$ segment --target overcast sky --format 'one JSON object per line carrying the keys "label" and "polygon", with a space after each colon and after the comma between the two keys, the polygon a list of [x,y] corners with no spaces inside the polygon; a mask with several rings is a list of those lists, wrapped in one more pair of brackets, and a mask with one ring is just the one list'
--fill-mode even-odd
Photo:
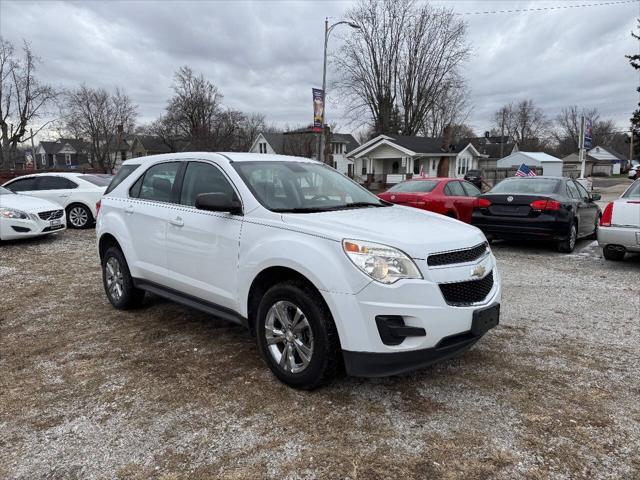
{"label": "overcast sky", "polygon": [[[18,44],[26,38],[43,61],[39,71],[40,78],[58,87],[72,87],[83,83],[108,88],[123,87],[139,106],[139,124],[150,121],[161,113],[171,93],[172,75],[178,66],[187,64],[213,81],[222,90],[227,107],[266,114],[268,120],[281,126],[312,122],[311,88],[321,86],[324,17],[337,22],[352,1],[171,1],[167,0],[58,2],[0,0],[0,35]],[[468,122],[480,134],[491,126],[492,113],[505,103],[530,97],[552,118],[562,106],[574,104],[598,108],[603,116],[613,118],[624,129],[638,101],[639,72],[633,71],[624,55],[639,51],[640,42],[630,37],[640,13],[640,2],[516,13],[468,14],[464,13],[604,3],[604,0],[502,1],[432,1],[462,14],[468,25],[468,40],[474,52],[465,69],[474,108]],[[345,124],[339,104],[328,105],[327,121],[338,123],[344,132],[356,127]],[[337,49],[339,37],[331,37],[330,49]]]}

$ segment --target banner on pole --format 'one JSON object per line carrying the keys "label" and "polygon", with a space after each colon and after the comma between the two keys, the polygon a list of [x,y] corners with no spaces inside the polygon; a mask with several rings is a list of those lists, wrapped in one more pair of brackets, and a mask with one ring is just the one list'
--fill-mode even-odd
{"label": "banner on pole", "polygon": [[314,118],[313,125],[313,131],[317,132],[321,132],[323,127],[324,107],[324,94],[323,90],[314,88],[312,89],[313,99]]}
{"label": "banner on pole", "polygon": [[33,170],[34,169],[34,165],[35,159],[33,153],[31,149],[27,149],[29,150],[25,150],[25,169],[29,170]]}
{"label": "banner on pole", "polygon": [[584,150],[588,150],[592,148],[592,122],[589,118],[586,122],[585,126],[584,137]]}

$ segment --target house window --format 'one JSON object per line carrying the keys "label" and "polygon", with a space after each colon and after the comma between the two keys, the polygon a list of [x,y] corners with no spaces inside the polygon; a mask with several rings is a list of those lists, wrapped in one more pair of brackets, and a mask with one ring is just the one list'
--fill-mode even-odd
{"label": "house window", "polygon": [[431,171],[435,171],[436,169],[437,163],[436,165],[436,161],[434,158],[432,161]]}
{"label": "house window", "polygon": [[259,143],[259,153],[267,153],[267,144],[263,142]]}
{"label": "house window", "polygon": [[121,161],[125,161],[126,159],[126,153],[125,151],[121,151]]}
{"label": "house window", "polygon": [[44,166],[46,166],[46,154],[41,154],[41,164]]}
{"label": "house window", "polygon": [[72,164],[71,159],[71,154],[69,153],[65,153],[65,163],[66,165],[70,165]]}
{"label": "house window", "polygon": [[457,162],[457,176],[461,176],[465,175],[470,168],[471,164],[471,158],[467,157],[463,158],[458,158],[456,164]]}

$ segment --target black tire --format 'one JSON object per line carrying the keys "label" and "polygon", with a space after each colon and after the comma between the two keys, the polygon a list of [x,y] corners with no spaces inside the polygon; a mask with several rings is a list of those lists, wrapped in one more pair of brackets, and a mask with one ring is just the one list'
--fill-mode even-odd
{"label": "black tire", "polygon": [[619,261],[623,260],[626,252],[612,248],[610,245],[606,245],[603,249],[603,255],[606,260],[615,261]]}
{"label": "black tire", "polygon": [[598,231],[600,219],[600,215],[598,215],[597,214],[593,232],[592,234],[585,238],[592,240],[596,240],[597,238]]}
{"label": "black tire", "polygon": [[70,205],[66,208],[67,222],[67,227],[75,229],[83,229],[88,228],[94,223],[94,219],[90,209],[85,205],[76,203]]}
{"label": "black tire", "polygon": [[[276,377],[286,384],[297,389],[311,390],[319,387],[334,378],[342,366],[342,359],[338,334],[330,312],[318,292],[302,282],[287,281],[271,287],[261,299],[257,312],[256,325],[256,334],[260,352],[264,360]],[[300,319],[304,318],[306,327],[298,332],[299,337],[294,335],[295,328],[288,329],[278,320],[279,316],[276,312],[277,304],[290,313],[297,307],[303,314]],[[291,364],[283,353],[290,346],[294,365],[298,359],[303,364],[302,354],[294,342],[301,346],[312,345],[310,357],[302,370],[294,373],[294,366],[286,367]],[[281,335],[277,335],[283,342],[273,340],[277,337],[271,333],[272,345],[268,344],[266,327],[269,321],[270,332],[276,332],[274,325],[280,324]],[[307,342],[303,344],[303,334]],[[280,362],[276,358],[280,352]],[[309,343],[309,330],[312,335]],[[289,338],[285,336],[290,335],[295,338]],[[284,367],[279,364],[284,361]]]}
{"label": "black tire", "polygon": [[[105,253],[102,260],[102,272],[103,284],[107,297],[112,305],[117,309],[122,310],[126,310],[138,307],[142,304],[145,295],[144,291],[135,287],[125,258],[120,249],[116,247],[110,247]],[[112,288],[113,280],[108,280],[115,275],[114,263],[118,265],[120,274],[119,277],[121,281],[120,289],[122,291],[118,297],[117,293],[117,287]]]}
{"label": "black tire", "polygon": [[571,226],[570,230],[567,236],[562,240],[558,243],[557,248],[559,252],[564,253],[571,253],[574,251],[577,240],[577,223],[574,221]]}

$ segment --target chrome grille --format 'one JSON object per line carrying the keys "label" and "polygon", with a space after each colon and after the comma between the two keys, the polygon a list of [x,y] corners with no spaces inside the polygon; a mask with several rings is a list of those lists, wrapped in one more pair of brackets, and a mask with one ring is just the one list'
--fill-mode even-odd
{"label": "chrome grille", "polygon": [[63,215],[63,210],[53,210],[49,211],[39,212],[38,215],[42,220],[52,220],[61,218]]}

